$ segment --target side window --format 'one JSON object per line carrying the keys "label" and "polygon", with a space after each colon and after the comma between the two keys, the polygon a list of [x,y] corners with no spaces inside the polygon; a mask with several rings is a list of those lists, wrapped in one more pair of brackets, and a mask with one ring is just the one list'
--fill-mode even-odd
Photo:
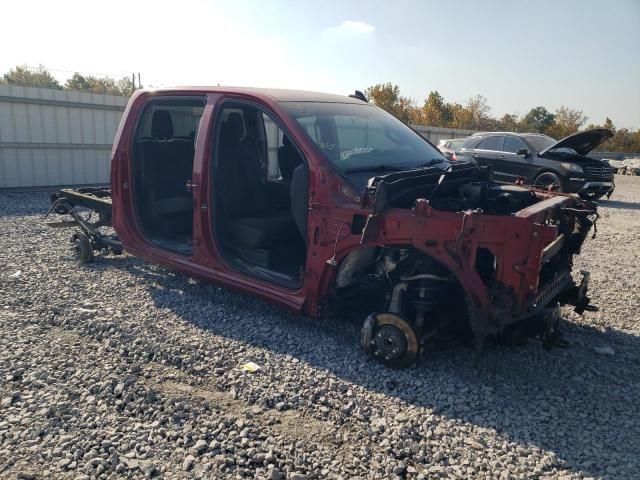
{"label": "side window", "polygon": [[494,151],[500,151],[503,137],[499,136],[489,136],[479,144],[477,148],[480,149]]}
{"label": "side window", "polygon": [[520,149],[526,148],[523,142],[519,138],[510,136],[506,136],[504,139],[504,144],[502,150],[506,152],[516,153]]}

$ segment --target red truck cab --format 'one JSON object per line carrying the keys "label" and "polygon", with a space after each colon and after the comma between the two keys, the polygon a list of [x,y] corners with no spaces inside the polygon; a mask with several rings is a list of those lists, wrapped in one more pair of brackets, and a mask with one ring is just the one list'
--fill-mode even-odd
{"label": "red truck cab", "polygon": [[[554,334],[558,302],[587,306],[586,279],[578,287],[571,278],[572,256],[578,253],[596,214],[594,204],[571,196],[494,183],[489,170],[462,162],[449,163],[435,147],[397,119],[357,95],[350,97],[298,91],[216,87],[136,91],[126,108],[114,142],[111,167],[111,213],[104,223],[111,223],[123,248],[133,255],[315,317],[355,310],[367,313],[362,335],[363,348],[392,368],[413,364],[422,344],[439,330],[455,323],[468,327],[479,341],[525,321],[544,324],[548,335]],[[100,240],[88,233],[94,248]]]}

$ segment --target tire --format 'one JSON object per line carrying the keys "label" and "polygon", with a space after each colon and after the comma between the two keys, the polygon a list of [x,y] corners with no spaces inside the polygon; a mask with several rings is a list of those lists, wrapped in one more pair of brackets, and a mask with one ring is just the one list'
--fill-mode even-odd
{"label": "tire", "polygon": [[544,190],[548,190],[556,192],[563,192],[563,188],[561,179],[558,175],[552,172],[547,171],[542,173],[536,177],[534,181],[532,186]]}
{"label": "tire", "polygon": [[82,232],[75,232],[71,238],[71,242],[73,247],[77,254],[79,259],[83,263],[88,263],[94,261],[94,256],[93,247],[89,238],[89,237]]}

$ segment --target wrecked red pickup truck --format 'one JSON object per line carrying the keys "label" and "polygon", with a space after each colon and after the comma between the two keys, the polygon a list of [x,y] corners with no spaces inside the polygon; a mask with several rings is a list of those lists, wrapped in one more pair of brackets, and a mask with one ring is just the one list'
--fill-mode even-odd
{"label": "wrecked red pickup truck", "polygon": [[[403,123],[371,104],[358,92],[350,97],[298,91],[216,87],[139,91],[132,97],[121,120],[112,151],[110,188],[65,189],[53,195],[52,212],[72,216],[74,220],[55,224],[80,226],[71,239],[82,260],[93,260],[94,250],[123,251],[201,279],[208,280],[314,317],[363,313],[362,346],[374,357],[392,368],[412,365],[425,342],[442,329],[464,327],[481,346],[485,338],[527,326],[540,330],[549,345],[556,336],[560,304],[573,304],[580,313],[588,306],[588,272],[577,285],[571,277],[572,262],[597,218],[596,204],[571,196],[492,182],[491,170],[461,162],[449,163],[435,147]],[[82,212],[87,210],[99,214],[94,222]],[[103,233],[102,226],[113,226],[115,234]]]}

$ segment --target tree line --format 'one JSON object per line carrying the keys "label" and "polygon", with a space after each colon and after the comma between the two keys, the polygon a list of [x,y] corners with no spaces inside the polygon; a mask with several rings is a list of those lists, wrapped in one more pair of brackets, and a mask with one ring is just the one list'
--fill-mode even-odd
{"label": "tree line", "polygon": [[[506,114],[499,118],[491,116],[491,108],[484,96],[479,95],[469,98],[465,103],[447,102],[438,91],[431,91],[421,106],[410,98],[401,95],[399,87],[388,82],[367,88],[365,94],[376,105],[387,111],[406,123],[437,127],[489,131],[539,132],[558,139],[579,131],[587,123],[587,118],[582,111],[563,106],[551,113],[543,106],[533,107],[526,115]],[[108,76],[100,77],[75,73],[62,85],[42,64],[36,69],[20,66],[15,67],[0,77],[0,83],[65,90],[77,90],[95,93],[129,96],[137,89],[133,78],[127,77],[116,79]],[[601,145],[597,150],[617,152],[640,152],[640,129],[635,131],[624,128],[616,128],[608,116],[602,125],[590,124],[585,128],[606,127],[614,132],[614,137]]]}
{"label": "tree line", "polygon": [[0,78],[0,83],[63,90],[75,90],[91,92],[92,93],[130,96],[137,87],[132,77],[123,77],[119,79],[115,79],[108,76],[99,77],[90,75],[82,75],[76,71],[63,85],[42,65],[35,69],[22,66],[18,66],[3,74]]}
{"label": "tree line", "polygon": [[401,95],[399,87],[388,82],[381,84],[377,84],[366,89],[365,94],[369,100],[406,123],[412,124],[459,129],[489,131],[538,132],[559,139],[575,133],[583,128],[605,127],[613,131],[615,135],[596,150],[618,152],[640,152],[640,129],[634,131],[624,128],[616,128],[608,116],[602,125],[590,124],[585,127],[587,118],[582,111],[563,106],[551,113],[543,106],[536,106],[524,115],[506,114],[499,118],[491,116],[491,108],[484,96],[479,95],[469,98],[465,103],[447,102],[438,91],[431,91],[421,106],[410,98]]}

